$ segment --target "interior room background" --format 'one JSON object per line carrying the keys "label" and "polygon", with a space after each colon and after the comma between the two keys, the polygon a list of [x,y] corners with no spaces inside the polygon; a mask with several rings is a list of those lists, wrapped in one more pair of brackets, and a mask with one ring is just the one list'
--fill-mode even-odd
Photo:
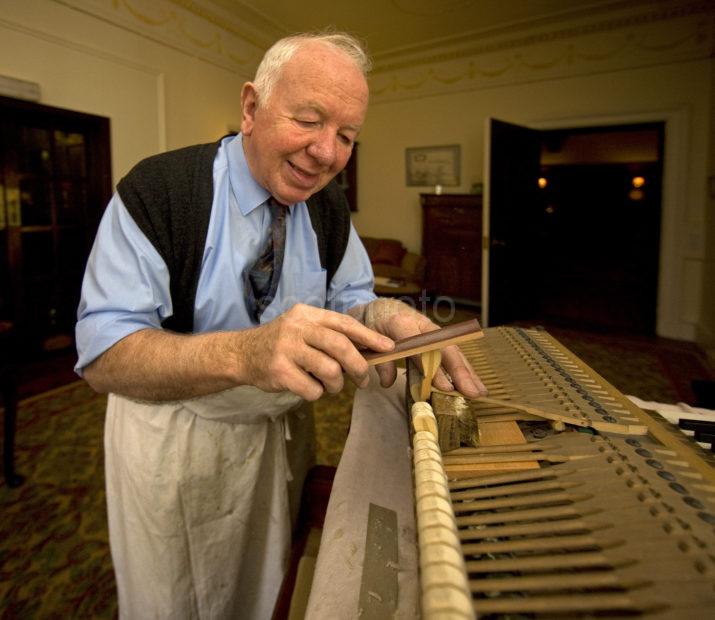
{"label": "interior room background", "polygon": [[[664,180],[658,284],[657,331],[660,336],[695,341],[712,351],[715,347],[715,13],[711,2],[680,0],[655,0],[647,2],[603,2],[603,8],[574,20],[542,22],[526,31],[511,28],[482,32],[441,43],[432,41],[398,52],[376,56],[367,121],[359,140],[358,207],[353,220],[360,234],[400,239],[409,250],[420,252],[422,232],[419,194],[434,188],[408,187],[405,182],[405,148],[457,144],[461,147],[461,184],[447,191],[465,192],[484,180],[485,118],[492,117],[543,129],[665,122]],[[255,12],[228,12],[225,2],[162,0],[0,0],[0,75],[39,84],[41,103],[110,118],[113,183],[117,182],[140,158],[168,149],[214,140],[240,126],[240,87],[252,76],[263,50],[282,33]]]}

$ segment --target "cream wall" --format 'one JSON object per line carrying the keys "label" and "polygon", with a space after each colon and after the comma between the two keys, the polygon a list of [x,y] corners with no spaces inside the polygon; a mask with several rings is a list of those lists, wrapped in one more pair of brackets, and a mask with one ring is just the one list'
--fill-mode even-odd
{"label": "cream wall", "polygon": [[140,35],[62,3],[45,0],[0,0],[0,74],[38,83],[41,91],[41,103],[109,117],[111,122],[112,169],[114,184],[141,158],[164,150],[218,138],[226,133],[227,128],[240,122],[240,88],[246,77],[235,70],[200,58],[176,47]]}
{"label": "cream wall", "polygon": [[[380,64],[371,84],[374,95],[360,141],[357,228],[362,234],[400,238],[411,250],[421,250],[421,213],[418,194],[429,189],[405,187],[404,150],[411,146],[460,144],[462,148],[462,186],[448,190],[465,192],[482,177],[485,119],[490,116],[541,128],[661,120],[666,120],[666,170],[658,318],[659,334],[685,340],[713,338],[715,331],[715,236],[712,209],[706,211],[706,179],[715,167],[712,84],[715,79],[712,57],[715,18],[705,5],[689,6],[685,0],[671,1],[679,10],[609,21],[596,16],[578,32],[567,28],[526,39],[497,39],[494,43],[468,42],[468,48],[421,59],[406,58]],[[233,14],[208,12],[201,2],[184,3],[173,0],[0,0],[0,74],[40,84],[41,103],[107,116],[111,121],[113,181],[117,182],[137,160],[152,153],[217,138],[240,124],[239,89],[276,33],[259,34]]]}
{"label": "cream wall", "polygon": [[669,123],[670,149],[669,208],[664,210],[658,327],[661,335],[692,340],[700,318],[705,254],[705,197],[703,189],[711,128],[712,105],[710,99],[711,60],[701,60],[577,77],[572,77],[389,102],[372,104],[360,139],[359,166],[359,211],[353,219],[360,233],[371,236],[386,236],[400,239],[413,251],[420,251],[422,234],[419,192],[432,191],[428,188],[405,187],[405,147],[451,144],[460,144],[462,152],[461,186],[444,191],[467,192],[473,182],[482,180],[485,118],[491,117],[540,128],[663,119]]}

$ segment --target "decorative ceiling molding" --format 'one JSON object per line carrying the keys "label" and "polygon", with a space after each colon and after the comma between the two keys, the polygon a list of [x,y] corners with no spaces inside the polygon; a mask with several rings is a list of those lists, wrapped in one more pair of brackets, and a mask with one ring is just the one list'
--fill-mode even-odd
{"label": "decorative ceiling molding", "polygon": [[436,4],[433,0],[392,0],[392,4],[398,9],[407,15],[430,16],[434,16],[450,12],[458,11],[463,8],[476,4],[479,0],[442,0]]}
{"label": "decorative ceiling molding", "polygon": [[228,16],[229,21],[238,18],[248,31],[247,35],[258,37],[265,49],[278,39],[289,34],[285,27],[281,24],[277,23],[260,11],[256,9],[244,0],[198,0],[175,0],[178,2],[201,6],[200,12],[212,14],[217,10],[223,11],[224,15]]}
{"label": "decorative ceiling molding", "polygon": [[273,39],[254,27],[243,22],[234,14],[229,14],[213,4],[210,9],[205,2],[194,0],[53,0],[62,4],[182,52],[241,75],[251,76],[263,53]]}
{"label": "decorative ceiling molding", "polygon": [[[237,2],[233,2],[233,10],[229,12],[221,11],[214,2],[208,7],[205,2],[194,0],[170,0],[173,4],[177,5],[215,25],[239,37],[260,49],[266,49],[276,40],[286,34],[283,30],[279,29],[271,22],[245,5],[240,5],[240,10]],[[236,22],[240,14],[241,24]],[[217,13],[218,9],[222,13]]]}
{"label": "decorative ceiling molding", "polygon": [[665,11],[640,13],[551,31],[538,32],[518,37],[444,49],[437,53],[402,58],[389,64],[377,65],[370,79],[371,99],[373,103],[551,79],[693,60],[712,57],[715,49],[715,6],[710,2],[698,2]]}
{"label": "decorative ceiling molding", "polygon": [[[400,47],[376,53],[373,59],[376,65],[381,66],[409,55],[413,56],[421,54],[426,55],[433,54],[438,50],[459,46],[472,45],[475,40],[493,42],[500,39],[502,45],[506,37],[523,37],[525,33],[532,33],[556,30],[562,24],[581,24],[582,29],[585,23],[602,19],[606,16],[622,13],[646,5],[652,10],[654,1],[667,2],[677,2],[683,0],[610,0],[612,1],[595,4],[573,6],[565,2],[562,11],[510,22],[504,22],[467,31],[462,30],[448,37],[425,40],[413,45]],[[393,0],[393,5],[398,6],[397,0]]]}
{"label": "decorative ceiling molding", "polygon": [[[493,30],[486,32],[474,32],[460,35],[440,44],[427,42],[422,46],[417,46],[379,55],[374,58],[374,72],[392,71],[416,64],[428,64],[504,50],[528,47],[536,44],[574,39],[586,35],[626,29],[650,23],[665,22],[693,15],[706,15],[715,13],[715,7],[710,0],[699,0],[694,2],[679,2],[658,6],[655,11],[652,4],[648,4],[639,11],[632,10],[620,15],[611,12],[609,16],[596,19],[582,19],[568,26],[557,28],[536,24],[526,29],[523,25],[517,32],[507,36],[500,34],[504,29]],[[389,59],[396,56],[394,60]]]}
{"label": "decorative ceiling molding", "polygon": [[[426,41],[408,48],[396,49],[374,56],[375,68],[370,79],[372,103],[540,80],[588,74],[710,57],[714,49],[715,3],[709,0],[615,0],[611,3],[600,4],[590,11],[585,8],[530,22],[511,23],[480,32],[456,35],[447,39]],[[238,0],[59,0],[55,1],[248,78],[252,76],[265,49],[284,33],[275,14],[269,17]],[[462,0],[451,0],[458,6]]]}

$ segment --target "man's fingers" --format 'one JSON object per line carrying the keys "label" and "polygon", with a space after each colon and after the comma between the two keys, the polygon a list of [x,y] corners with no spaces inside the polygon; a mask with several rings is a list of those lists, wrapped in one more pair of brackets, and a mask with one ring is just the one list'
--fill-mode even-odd
{"label": "man's fingers", "polygon": [[380,385],[384,388],[390,387],[395,382],[397,375],[397,369],[394,361],[390,361],[382,364],[380,364],[375,367],[380,380]]}
{"label": "man's fingers", "polygon": [[261,340],[254,339],[255,354],[248,354],[243,350],[244,356],[251,365],[254,384],[269,390],[287,389],[309,400],[315,400],[326,390],[332,393],[338,393],[344,386],[343,371],[361,388],[368,383],[368,363],[355,346],[356,341],[378,351],[388,351],[394,348],[394,341],[369,329],[350,316],[301,304],[297,305],[272,322],[256,329],[266,335]]}
{"label": "man's fingers", "polygon": [[326,391],[330,393],[337,393],[341,391],[344,385],[343,370],[339,362],[317,349],[308,346],[303,348],[296,359],[296,362],[302,370],[308,373],[323,386]]}
{"label": "man's fingers", "polygon": [[391,333],[395,340],[399,340],[421,334],[439,330],[438,326],[422,315],[415,314],[414,316],[406,316],[403,320],[397,321],[391,326],[394,333]]}
{"label": "man's fingers", "polygon": [[367,327],[351,316],[333,311],[314,308],[309,306],[301,306],[297,312],[302,314],[309,321],[345,335],[350,340],[354,343],[375,351],[388,352],[394,348],[394,341]]}
{"label": "man's fingers", "polygon": [[439,367],[433,379],[432,383],[437,389],[445,391],[451,391],[455,389],[455,387],[452,381],[449,376],[443,368]]}
{"label": "man's fingers", "polygon": [[325,390],[324,385],[309,373],[295,364],[291,364],[291,367],[280,377],[273,378],[277,381],[276,391],[287,390],[293,393],[308,401],[314,401],[319,399],[323,394]]}
{"label": "man's fingers", "polygon": [[[476,397],[487,394],[487,390],[483,383],[476,374],[471,366],[457,346],[453,345],[444,349],[442,353],[442,365],[451,378],[451,382],[454,388],[458,391],[469,397]],[[435,385],[440,389],[442,389],[435,380]],[[448,378],[444,377],[445,382]]]}
{"label": "man's fingers", "polygon": [[310,371],[320,379],[324,376],[329,380],[339,377],[341,382],[343,370],[359,386],[364,385],[367,380],[369,368],[368,363],[355,347],[353,342],[345,335],[329,329],[318,327],[306,335],[306,343],[323,354],[321,358],[313,358],[314,367]]}

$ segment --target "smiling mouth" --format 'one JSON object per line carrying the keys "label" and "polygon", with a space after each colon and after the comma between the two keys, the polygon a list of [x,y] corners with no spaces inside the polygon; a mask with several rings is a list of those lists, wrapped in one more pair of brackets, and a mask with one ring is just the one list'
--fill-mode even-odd
{"label": "smiling mouth", "polygon": [[320,173],[312,173],[303,169],[289,161],[286,161],[292,169],[300,179],[306,182],[314,182],[320,175]]}

